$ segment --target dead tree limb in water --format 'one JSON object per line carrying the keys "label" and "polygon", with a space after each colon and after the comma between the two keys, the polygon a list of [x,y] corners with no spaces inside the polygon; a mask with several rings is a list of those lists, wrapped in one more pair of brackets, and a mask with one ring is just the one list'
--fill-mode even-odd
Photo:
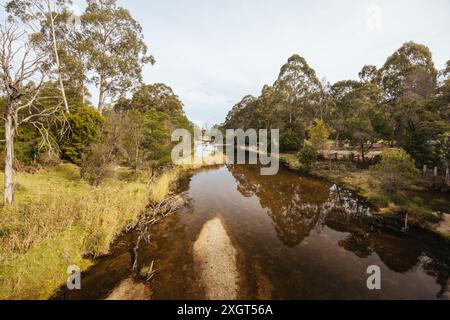
{"label": "dead tree limb in water", "polygon": [[[159,222],[166,217],[172,214],[182,207],[184,202],[183,199],[182,195],[173,195],[156,204],[150,206],[141,216],[136,229],[138,232],[138,237],[135,245],[133,249],[134,256],[134,260],[132,268],[133,272],[137,270],[138,260],[138,251],[143,240],[146,244],[150,241],[151,235],[150,230],[153,225]],[[151,269],[147,276],[147,280],[150,280],[154,273],[153,267],[153,263],[152,261]]]}

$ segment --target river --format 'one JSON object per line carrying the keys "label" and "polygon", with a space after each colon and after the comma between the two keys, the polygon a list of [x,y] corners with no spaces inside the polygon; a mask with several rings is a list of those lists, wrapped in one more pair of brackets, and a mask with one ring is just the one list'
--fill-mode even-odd
{"label": "river", "polygon": [[[82,289],[70,291],[63,289],[55,297],[61,299],[105,299],[126,280],[130,285],[128,299],[139,291],[144,295],[139,298],[166,299],[205,299],[204,287],[196,269],[193,257],[193,246],[204,224],[214,218],[220,218],[237,252],[237,269],[239,273],[239,299],[430,299],[449,298],[450,246],[449,242],[424,230],[412,227],[403,231],[401,222],[378,216],[369,205],[349,191],[327,182],[298,175],[282,168],[276,176],[261,176],[258,166],[246,165],[224,165],[196,171],[181,181],[179,191],[186,191],[186,204],[181,210],[154,226],[151,241],[141,248],[139,257],[140,267],[153,263],[157,271],[148,283],[137,280],[131,280],[132,250],[136,235],[133,231],[120,237],[113,246],[111,255],[99,258],[93,267],[82,273]],[[367,268],[372,265],[379,266],[381,271],[381,290],[369,290],[366,284]]]}

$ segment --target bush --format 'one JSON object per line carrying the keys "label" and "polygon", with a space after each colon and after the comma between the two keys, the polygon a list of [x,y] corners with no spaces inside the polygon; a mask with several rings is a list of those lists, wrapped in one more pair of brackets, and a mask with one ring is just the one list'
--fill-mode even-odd
{"label": "bush", "polygon": [[280,134],[280,151],[285,152],[296,151],[300,150],[303,146],[305,138],[305,127],[301,121],[298,120],[291,123],[286,124],[285,128],[281,129]]}
{"label": "bush", "polygon": [[324,120],[317,120],[315,124],[312,128],[309,129],[309,140],[316,151],[321,152],[327,149],[328,148],[327,141],[328,143],[329,132],[323,121]]}
{"label": "bush", "polygon": [[417,177],[419,173],[412,158],[402,149],[392,149],[387,151],[383,152],[381,162],[373,167],[372,168],[372,172],[377,180],[378,180],[382,188],[386,191],[395,193],[399,190],[403,189]]}
{"label": "bush", "polygon": [[301,140],[297,134],[292,130],[291,129],[287,129],[281,134],[280,139],[280,150],[283,151],[295,151],[300,149],[301,145]]}
{"label": "bush", "polygon": [[95,141],[101,129],[105,122],[105,120],[95,109],[88,107],[83,107],[68,115],[67,116],[67,120],[69,124],[69,131],[60,142],[59,145],[61,152],[61,158],[74,163],[78,163],[81,159],[83,154],[88,146]]}
{"label": "bush", "polygon": [[431,206],[434,211],[450,213],[450,203],[447,201],[443,199],[435,199],[431,202]]}
{"label": "bush", "polygon": [[368,199],[369,201],[379,207],[384,208],[388,207],[389,205],[389,197],[383,194],[380,194],[373,196]]}
{"label": "bush", "polygon": [[114,155],[113,155],[111,146],[104,142],[100,142],[92,144],[87,153],[83,155],[81,162],[81,176],[92,184],[96,186],[100,184],[111,172],[111,166],[114,160]]}
{"label": "bush", "polygon": [[305,173],[309,173],[313,168],[318,159],[318,155],[317,153],[312,146],[308,145],[305,145],[303,149],[301,151],[299,156],[299,160],[301,164],[301,170]]}
{"label": "bush", "polygon": [[414,197],[413,197],[411,201],[416,205],[420,206],[424,206],[424,201],[421,197],[417,196],[416,196]]}

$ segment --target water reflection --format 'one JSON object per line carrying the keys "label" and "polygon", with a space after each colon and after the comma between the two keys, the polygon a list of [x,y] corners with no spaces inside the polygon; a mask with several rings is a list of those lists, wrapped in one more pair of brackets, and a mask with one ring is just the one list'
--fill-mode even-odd
{"label": "water reflection", "polygon": [[320,229],[324,224],[328,216],[336,215],[340,221],[371,214],[369,206],[346,190],[342,190],[340,187],[316,180],[307,179],[285,172],[281,172],[275,176],[261,176],[257,168],[253,169],[246,166],[236,166],[227,166],[238,183],[237,190],[246,197],[250,197],[254,195],[258,197],[262,208],[268,209],[268,214],[274,222],[278,237],[287,246],[294,247],[309,235],[312,229]]}
{"label": "water reflection", "polygon": [[338,186],[320,181],[303,178],[284,171],[275,176],[268,177],[259,175],[258,169],[235,165],[227,167],[237,182],[237,189],[243,196],[248,197],[256,196],[259,200],[261,207],[267,209],[268,216],[272,219],[278,238],[285,245],[292,248],[297,246],[309,236],[314,229],[317,233],[326,232],[327,228],[345,234],[338,242],[339,246],[361,258],[368,258],[375,254],[391,270],[397,273],[405,273],[422,269],[440,285],[441,289],[436,297],[440,297],[445,291],[450,275],[449,242],[434,236],[425,231],[412,228],[408,233],[402,232],[402,224],[397,221],[374,215],[369,205],[351,192]]}
{"label": "water reflection", "polygon": [[[203,285],[197,280],[192,253],[192,245],[197,238],[204,224],[210,219],[218,217],[222,220],[238,253],[238,268],[243,278],[240,299],[381,299],[426,299],[446,297],[450,294],[450,242],[412,226],[406,233],[402,231],[403,223],[376,215],[367,203],[350,192],[330,183],[314,179],[305,178],[284,170],[273,176],[262,176],[258,166],[242,165],[228,165],[199,170],[181,180],[178,191],[186,191],[186,207],[154,226],[151,241],[140,249],[140,267],[148,266],[154,261],[158,272],[149,285],[153,292],[152,299],[204,299]],[[131,270],[132,250],[137,235],[132,232],[118,239],[110,256],[100,258],[95,266],[82,274],[82,290],[69,291],[64,288],[58,297],[66,299],[93,299],[104,298],[125,279],[133,276]],[[373,264],[380,266],[382,273],[382,291],[369,291],[366,286],[367,267]]]}

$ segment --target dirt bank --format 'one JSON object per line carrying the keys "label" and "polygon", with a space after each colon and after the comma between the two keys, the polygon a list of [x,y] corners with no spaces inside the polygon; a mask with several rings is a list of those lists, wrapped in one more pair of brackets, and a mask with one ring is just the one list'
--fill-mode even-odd
{"label": "dirt bank", "polygon": [[198,238],[194,244],[194,259],[195,267],[198,273],[199,279],[203,283],[207,299],[216,300],[222,299],[227,300],[235,299],[238,297],[239,279],[239,274],[237,268],[237,252],[232,243],[220,219],[215,218],[206,222],[203,227]]}

